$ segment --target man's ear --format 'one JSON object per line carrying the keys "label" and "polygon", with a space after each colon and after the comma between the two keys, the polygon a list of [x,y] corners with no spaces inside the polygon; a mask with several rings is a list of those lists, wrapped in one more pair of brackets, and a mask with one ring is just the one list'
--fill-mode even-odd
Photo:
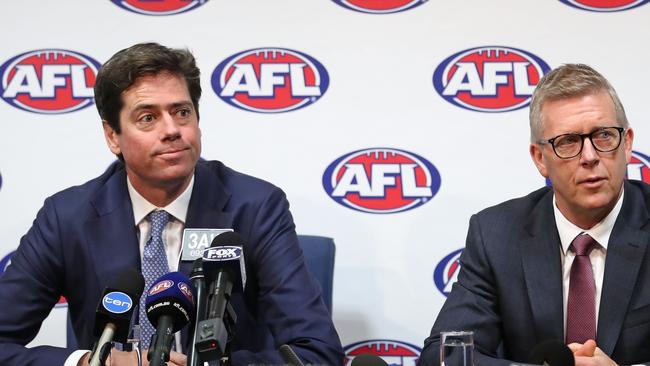
{"label": "man's ear", "polygon": [[529,149],[531,157],[535,165],[540,173],[544,178],[548,178],[548,171],[545,164],[542,152],[542,146],[538,144],[531,144]]}
{"label": "man's ear", "polygon": [[107,121],[102,120],[102,124],[106,141],[108,146],[112,153],[116,155],[120,155],[121,151],[119,143],[118,133],[113,129]]}

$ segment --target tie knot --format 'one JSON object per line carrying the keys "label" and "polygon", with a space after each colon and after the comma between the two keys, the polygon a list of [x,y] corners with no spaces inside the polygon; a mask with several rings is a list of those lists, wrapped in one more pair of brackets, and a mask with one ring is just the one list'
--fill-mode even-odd
{"label": "tie knot", "polygon": [[592,250],[595,249],[598,244],[590,235],[586,234],[579,234],[573,241],[570,246],[569,249],[573,251],[577,256],[584,256],[589,255]]}
{"label": "tie knot", "polygon": [[164,227],[170,220],[171,215],[167,212],[164,210],[156,210],[149,213],[148,218],[152,226],[153,227],[157,227],[157,229],[161,232]]}

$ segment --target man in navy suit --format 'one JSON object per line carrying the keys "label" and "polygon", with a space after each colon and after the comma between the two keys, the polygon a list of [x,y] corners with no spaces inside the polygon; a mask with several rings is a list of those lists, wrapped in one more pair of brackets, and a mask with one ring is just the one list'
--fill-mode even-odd
{"label": "man in navy suit", "polygon": [[[28,233],[23,238],[0,282],[0,365],[86,365],[89,352],[44,346],[28,349],[24,347],[36,334],[43,320],[61,295],[66,296],[76,337],[81,348],[89,349],[94,342],[92,328],[101,292],[123,270],[130,267],[140,268],[143,247],[153,229],[146,217],[153,211],[164,210],[171,216],[162,233],[169,270],[190,271],[187,266],[178,266],[182,228],[231,228],[244,238],[247,280],[244,294],[233,294],[231,301],[238,317],[235,336],[230,345],[232,365],[284,364],[277,350],[280,345],[289,344],[305,363],[338,365],[343,358],[340,342],[316,283],[309,274],[302,257],[288,203],[282,191],[267,182],[236,172],[219,162],[200,160],[201,144],[198,104],[201,93],[199,71],[190,52],[150,43],[136,45],[116,53],[99,71],[95,87],[95,98],[109,149],[120,158],[102,175],[84,184],[62,191],[47,199]],[[186,357],[173,351],[169,365],[185,365]]]}
{"label": "man in navy suit", "polygon": [[647,248],[650,241],[650,187],[642,182],[625,180],[626,166],[630,160],[634,135],[617,94],[604,77],[586,65],[568,64],[553,70],[542,78],[533,95],[530,111],[531,144],[530,154],[541,175],[551,180],[553,188],[545,187],[527,195],[481,211],[471,218],[466,246],[460,259],[462,269],[425,343],[419,365],[439,364],[440,331],[465,330],[474,332],[476,365],[506,365],[512,362],[532,362],[530,350],[543,341],[554,340],[566,343],[575,356],[575,365],[603,365],[643,363],[650,360],[650,256]]}

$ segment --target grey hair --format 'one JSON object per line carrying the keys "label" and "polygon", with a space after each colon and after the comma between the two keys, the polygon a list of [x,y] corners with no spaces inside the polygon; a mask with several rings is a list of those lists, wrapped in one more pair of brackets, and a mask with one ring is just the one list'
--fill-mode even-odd
{"label": "grey hair", "polygon": [[589,66],[584,64],[565,64],[554,69],[542,77],[537,86],[531,99],[529,115],[531,143],[537,143],[542,137],[543,122],[542,113],[542,108],[545,102],[573,98],[597,93],[601,91],[607,91],[609,94],[614,104],[617,121],[623,128],[628,128],[629,124],[622,104],[615,90],[605,77]]}

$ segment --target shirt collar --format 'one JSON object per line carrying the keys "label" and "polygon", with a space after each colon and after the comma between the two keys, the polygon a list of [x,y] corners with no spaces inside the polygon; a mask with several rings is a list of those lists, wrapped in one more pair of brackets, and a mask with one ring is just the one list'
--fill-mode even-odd
{"label": "shirt collar", "polygon": [[194,176],[192,176],[191,180],[186,189],[173,201],[168,205],[164,207],[158,207],[149,202],[135,190],[127,175],[127,185],[133,209],[135,225],[139,225],[142,220],[152,211],[159,209],[165,210],[175,218],[185,224],[186,217],[193,188],[194,180]]}
{"label": "shirt collar", "polygon": [[617,217],[622,207],[624,193],[624,189],[621,187],[621,194],[614,207],[604,219],[589,229],[584,230],[571,222],[564,216],[558,208],[555,193],[553,197],[553,207],[556,224],[560,238],[563,253],[566,254],[571,243],[579,234],[584,233],[588,234],[601,245],[604,250],[606,250],[611,233]]}

